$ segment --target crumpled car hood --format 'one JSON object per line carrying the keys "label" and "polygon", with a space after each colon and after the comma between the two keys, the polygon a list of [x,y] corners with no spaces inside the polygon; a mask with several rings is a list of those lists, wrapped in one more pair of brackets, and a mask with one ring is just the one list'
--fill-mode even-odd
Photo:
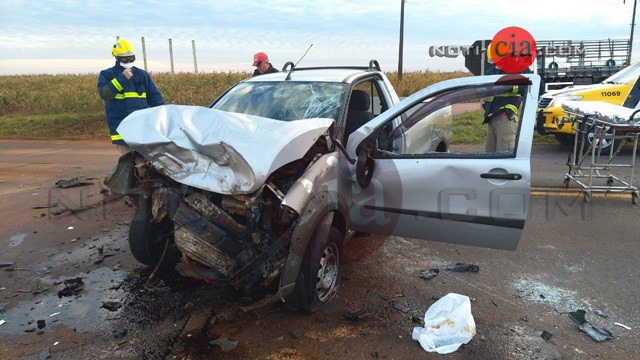
{"label": "crumpled car hood", "polygon": [[271,173],[287,163],[301,158],[318,139],[333,124],[333,119],[321,118],[306,119],[287,122],[249,115],[232,113],[196,106],[165,105],[136,111],[123,120],[117,130],[127,144],[150,161],[152,165],[177,182],[201,189],[223,194],[241,194],[252,193],[262,186]]}

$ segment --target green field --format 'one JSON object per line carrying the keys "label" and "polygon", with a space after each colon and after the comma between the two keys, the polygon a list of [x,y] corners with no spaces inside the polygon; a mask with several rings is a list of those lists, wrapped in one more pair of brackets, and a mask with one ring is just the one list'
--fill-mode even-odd
{"label": "green field", "polygon": [[[97,74],[75,75],[0,76],[0,139],[99,139],[108,137],[108,130],[105,119],[104,102],[97,94]],[[231,73],[210,73],[204,74],[180,73],[173,75],[166,73],[151,74],[154,81],[162,93],[167,104],[194,105],[207,106],[224,91],[251,74],[229,72]],[[448,79],[469,76],[467,72],[414,72],[403,74],[403,80],[398,82],[396,73],[387,74],[399,96],[407,96],[431,84]]]}
{"label": "green field", "polygon": [[[0,76],[0,139],[108,139],[108,132],[105,117],[104,102],[97,94],[97,74],[75,75]],[[207,106],[224,91],[241,80],[250,76],[249,73],[232,73],[210,73],[204,74],[180,73],[173,75],[166,73],[152,74],[153,79],[162,93],[167,104],[174,104]],[[386,74],[400,97],[408,96],[427,86],[448,79],[470,76],[467,72],[406,72],[399,83],[396,72]],[[484,142],[484,130],[480,127],[475,126],[479,115],[468,114],[469,128],[467,134],[463,134],[459,141],[466,144],[479,143]],[[537,142],[555,142],[552,136],[542,137],[536,136]]]}

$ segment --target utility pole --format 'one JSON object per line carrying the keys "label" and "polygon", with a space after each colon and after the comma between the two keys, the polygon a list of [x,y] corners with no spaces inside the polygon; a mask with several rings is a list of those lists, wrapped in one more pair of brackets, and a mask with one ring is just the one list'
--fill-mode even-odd
{"label": "utility pole", "polygon": [[398,75],[398,81],[402,80],[402,75],[403,71],[402,67],[403,63],[403,43],[404,21],[404,4],[406,0],[401,0],[401,11],[400,28],[399,49]]}
{"label": "utility pole", "polygon": [[196,49],[195,40],[192,40],[192,46],[193,54],[194,66],[195,72],[197,75],[198,71],[197,62],[196,53]]}
{"label": "utility pole", "polygon": [[633,0],[634,2],[633,13],[632,17],[631,30],[629,44],[629,50],[628,60],[627,62],[629,66],[631,63],[632,50],[633,42],[634,29],[635,21],[636,10],[637,0]]}
{"label": "utility pole", "polygon": [[144,67],[145,71],[148,71],[147,66],[146,46],[145,42],[145,38],[143,37],[141,37],[142,49],[143,53],[143,57]]}
{"label": "utility pole", "polygon": [[171,75],[174,75],[174,66],[173,55],[172,40],[173,39],[169,38],[169,45],[170,61],[171,71]]}

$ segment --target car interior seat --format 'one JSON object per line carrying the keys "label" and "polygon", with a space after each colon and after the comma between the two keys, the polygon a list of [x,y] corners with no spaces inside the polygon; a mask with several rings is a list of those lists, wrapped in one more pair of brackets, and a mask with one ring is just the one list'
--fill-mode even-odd
{"label": "car interior seat", "polygon": [[348,110],[345,127],[345,143],[351,133],[375,117],[369,110],[370,106],[370,100],[369,96],[365,91],[359,90],[353,90],[350,98]]}

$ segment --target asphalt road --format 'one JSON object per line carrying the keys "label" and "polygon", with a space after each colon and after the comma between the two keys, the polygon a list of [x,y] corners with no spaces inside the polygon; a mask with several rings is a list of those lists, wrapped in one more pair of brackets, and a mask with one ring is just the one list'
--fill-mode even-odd
{"label": "asphalt road", "polygon": [[[574,183],[567,191],[562,188],[566,168],[567,149],[561,146],[535,146],[532,161],[532,195],[529,216],[517,251],[501,251],[399,238],[356,238],[349,246],[351,260],[344,268],[340,293],[327,307],[312,315],[297,314],[277,306],[257,313],[243,313],[237,306],[247,301],[228,289],[216,289],[204,283],[182,279],[171,273],[159,273],[151,286],[144,287],[151,272],[135,262],[128,250],[126,233],[133,210],[120,198],[100,192],[100,180],[115,163],[118,152],[108,142],[82,141],[1,141],[0,146],[0,261],[13,263],[0,269],[0,359],[27,358],[114,358],[145,359],[170,358],[373,359],[440,358],[423,350],[411,337],[412,328],[419,325],[427,308],[443,295],[453,292],[470,296],[477,333],[469,343],[446,358],[459,359],[640,359],[640,308],[637,304],[640,286],[638,205],[631,205],[630,194],[609,194],[586,204]],[[614,338],[600,343],[591,340],[566,314],[577,309],[586,310],[586,320],[611,332]],[[77,177],[96,178],[93,185],[68,189],[56,188],[55,181]],[[481,270],[476,273],[456,273],[443,269],[458,262],[477,264]],[[211,342],[223,338],[237,341],[237,348],[226,353]],[[439,267],[440,273],[430,281],[419,278],[420,271]],[[81,277],[82,287],[67,281]],[[552,335],[548,340],[541,337],[543,330]],[[57,207],[33,209],[57,203]]]}

